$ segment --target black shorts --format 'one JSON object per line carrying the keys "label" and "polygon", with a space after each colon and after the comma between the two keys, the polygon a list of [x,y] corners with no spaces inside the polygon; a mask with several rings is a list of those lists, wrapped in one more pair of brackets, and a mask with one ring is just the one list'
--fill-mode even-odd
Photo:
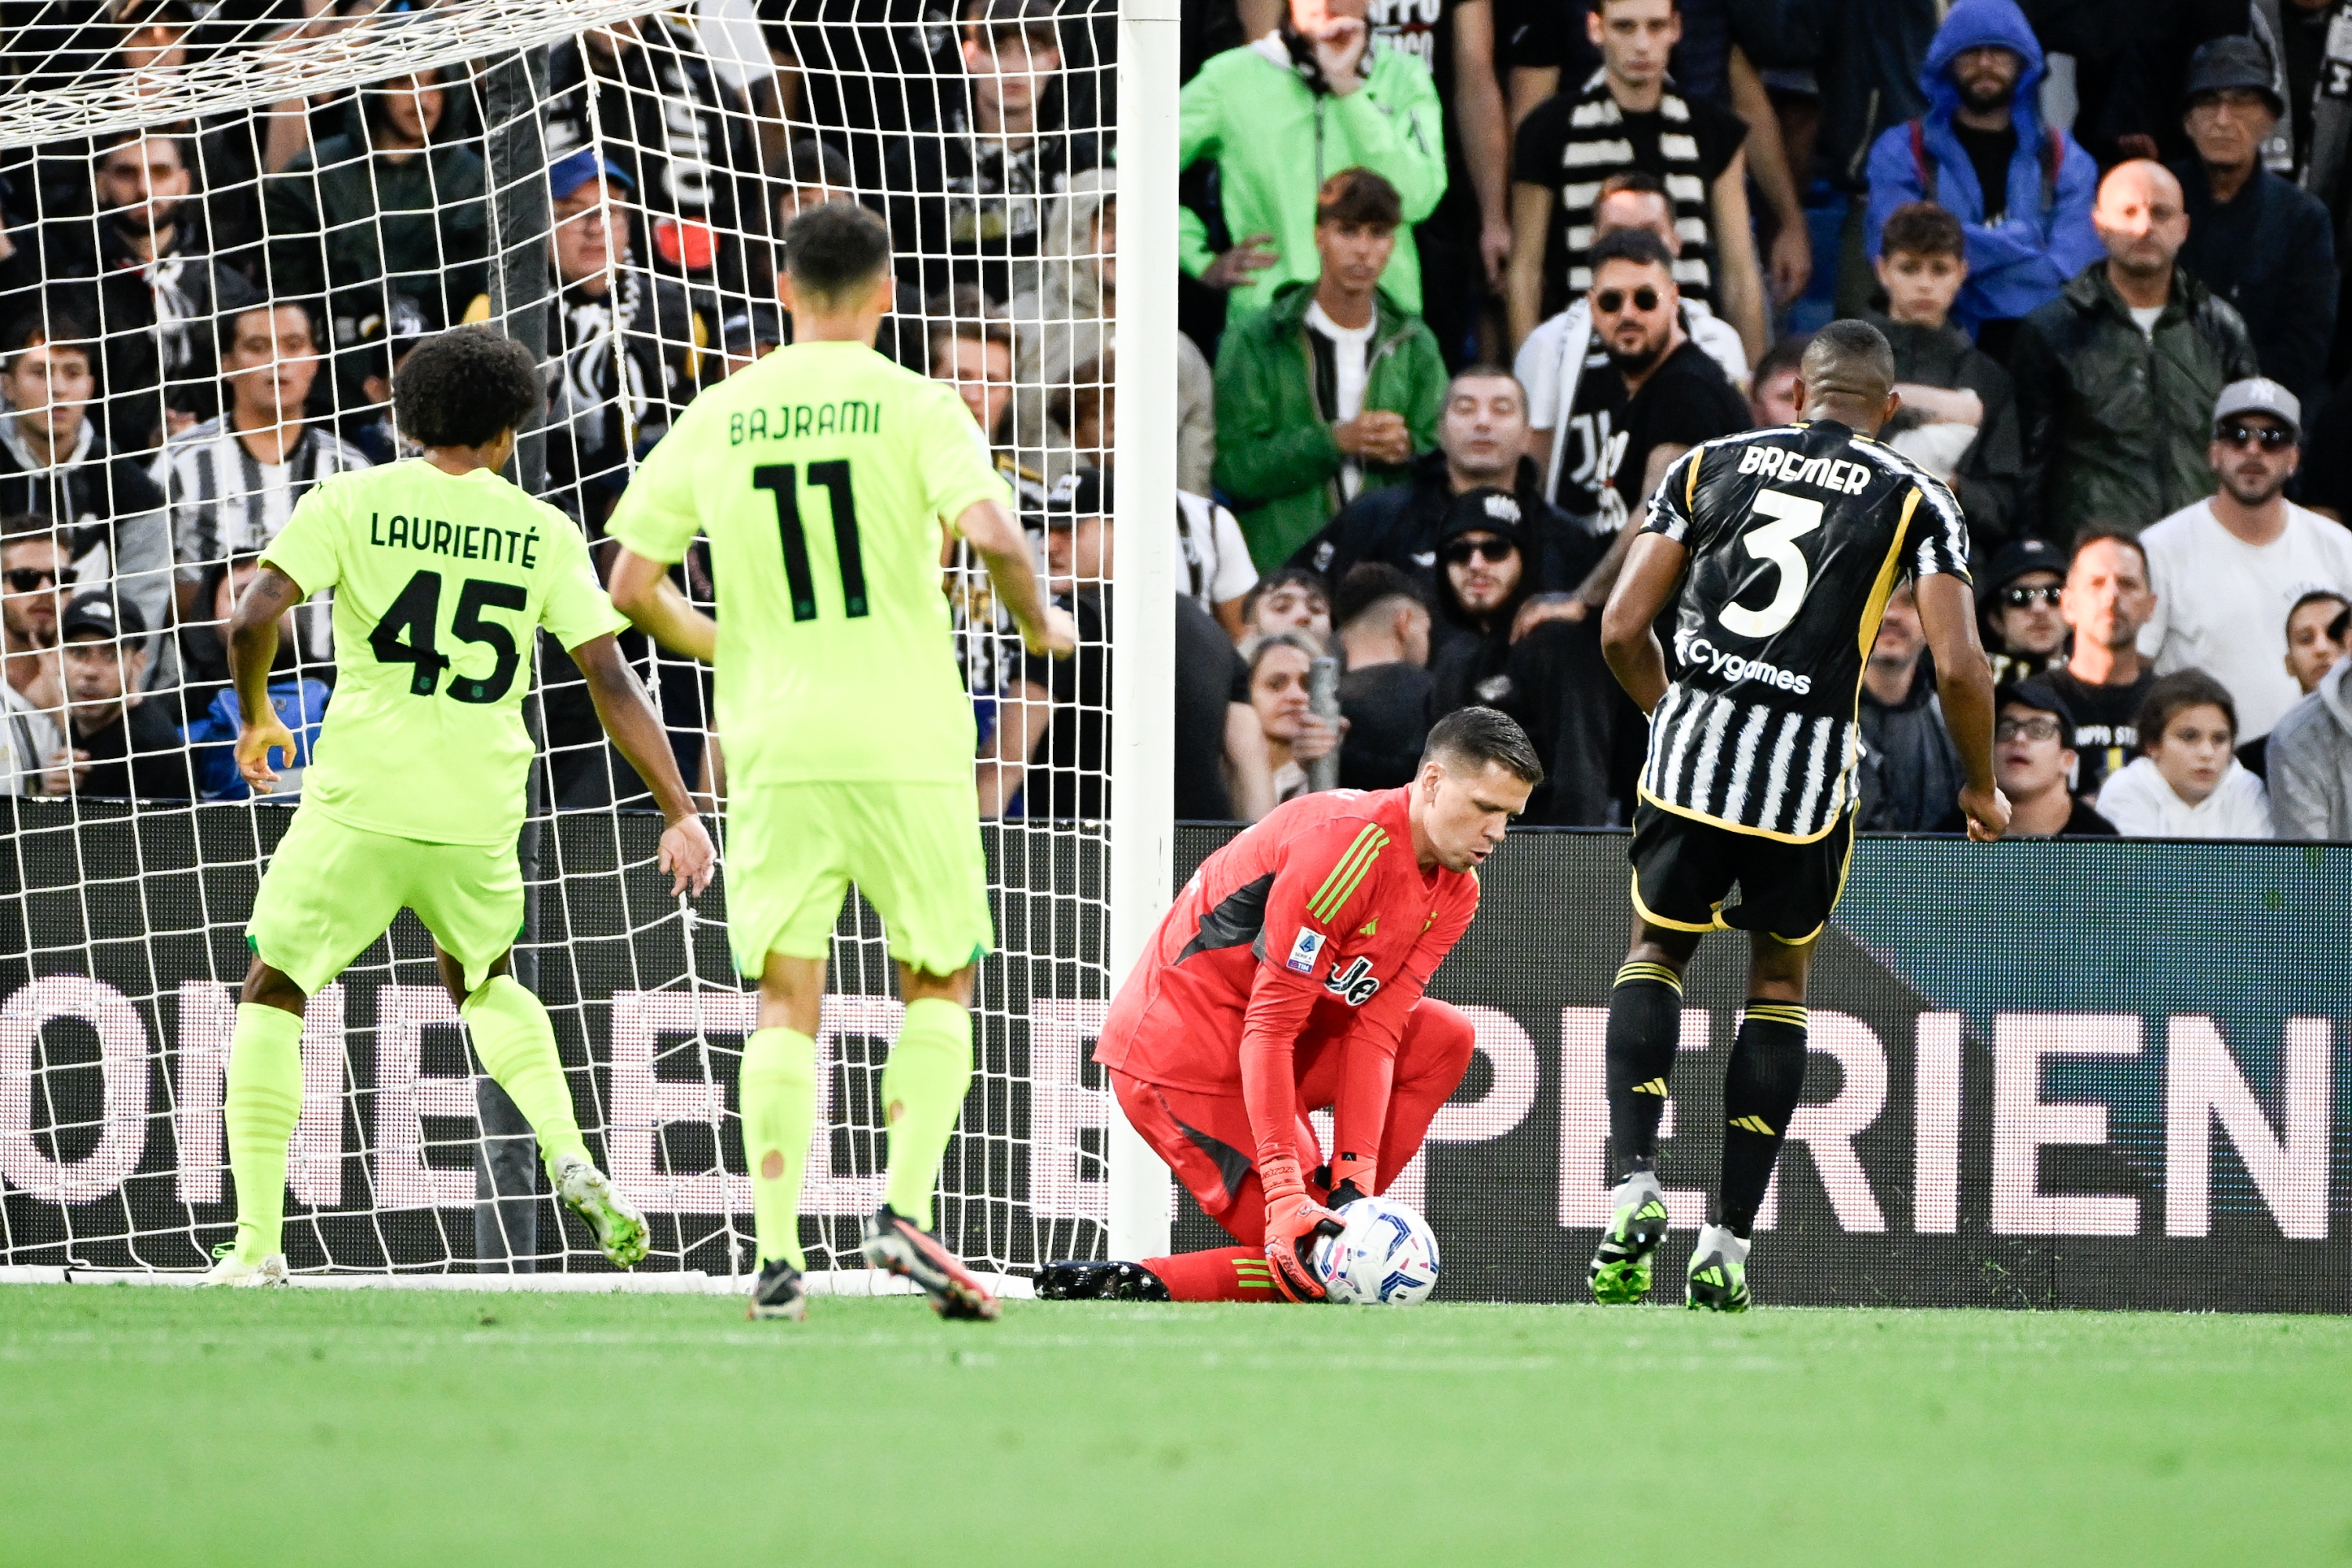
{"label": "black shorts", "polygon": [[[1633,868],[1633,900],[1637,915],[1649,924],[1667,930],[1700,932],[1716,930],[1761,931],[1792,945],[1811,940],[1825,924],[1842,889],[1853,845],[1853,813],[1849,811],[1826,836],[1805,844],[1731,830],[1662,809],[1644,798],[1637,806],[1630,856]],[[1726,904],[1737,884],[1739,901]]]}

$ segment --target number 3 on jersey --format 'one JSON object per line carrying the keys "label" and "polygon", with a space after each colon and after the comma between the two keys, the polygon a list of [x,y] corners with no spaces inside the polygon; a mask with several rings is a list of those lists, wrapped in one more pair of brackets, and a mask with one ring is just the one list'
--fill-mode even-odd
{"label": "number 3 on jersey", "polygon": [[1780,574],[1774,596],[1761,610],[1751,610],[1736,603],[1727,604],[1717,618],[1732,633],[1750,638],[1769,638],[1793,622],[1810,585],[1810,563],[1794,541],[1822,526],[1824,508],[1820,501],[1766,489],[1755,498],[1753,513],[1778,520],[1748,531],[1741,542],[1752,556],[1777,568]]}

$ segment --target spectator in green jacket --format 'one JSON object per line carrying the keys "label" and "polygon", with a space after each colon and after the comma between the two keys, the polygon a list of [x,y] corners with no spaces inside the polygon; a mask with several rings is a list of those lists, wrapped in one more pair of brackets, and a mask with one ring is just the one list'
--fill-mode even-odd
{"label": "spectator in green jacket", "polygon": [[2058,295],[2026,316],[2016,334],[2010,368],[2018,404],[2025,468],[2018,534],[2032,532],[2065,546],[2095,521],[2116,524],[2132,533],[2215,492],[2215,470],[2206,456],[2215,403],[2224,385],[2260,375],[2255,350],[2242,317],[2177,261],[2190,227],[2179,179],[2158,163],[2135,160],[2120,164],[2102,181],[2093,216],[2108,258],[2084,269]]}
{"label": "spectator in green jacket", "polygon": [[[1359,165],[1385,176],[1399,195],[1404,223],[1419,224],[1433,212],[1447,184],[1441,104],[1430,70],[1413,53],[1372,41],[1366,21],[1370,0],[1291,0],[1279,26],[1251,43],[1212,57],[1181,94],[1180,167],[1205,159],[1218,165],[1223,216],[1234,244],[1220,255],[1209,251],[1205,223],[1192,210],[1180,211],[1180,261],[1186,272],[1210,287],[1228,290],[1228,321],[1237,321],[1268,307],[1283,286],[1316,279],[1317,187],[1328,173]],[[1416,247],[1409,243],[1393,248],[1382,281],[1388,296],[1411,315],[1421,312],[1421,276]]]}
{"label": "spectator in green jacket", "polygon": [[1361,490],[1406,480],[1414,457],[1433,447],[1447,382],[1437,342],[1419,317],[1396,302],[1386,283],[1405,212],[1394,184],[1369,169],[1350,167],[1323,182],[1312,237],[1321,268],[1315,280],[1283,284],[1266,309],[1226,328],[1216,368],[1217,487],[1234,501],[1253,557],[1261,573],[1276,569]]}
{"label": "spectator in green jacket", "polygon": [[411,300],[430,330],[450,321],[487,288],[488,244],[484,163],[476,153],[438,137],[450,106],[436,72],[430,70],[368,86],[359,95],[345,132],[298,154],[265,185],[264,206],[271,296],[327,299],[332,342],[339,353],[354,345],[373,322],[391,318],[397,300]]}

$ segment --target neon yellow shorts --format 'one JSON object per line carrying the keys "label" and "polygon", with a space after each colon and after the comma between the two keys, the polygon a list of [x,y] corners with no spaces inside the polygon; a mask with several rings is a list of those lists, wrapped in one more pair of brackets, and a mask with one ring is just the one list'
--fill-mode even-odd
{"label": "neon yellow shorts", "polygon": [[803,783],[759,786],[732,795],[726,807],[725,872],[730,944],[739,972],[756,976],[771,952],[803,959],[823,959],[852,882],[882,917],[892,959],[939,976],[955,973],[992,951],[994,934],[974,792],[969,785]]}
{"label": "neon yellow shorts", "polygon": [[398,837],[349,826],[308,805],[299,809],[263,875],[247,931],[256,954],[311,995],[335,978],[388,928],[402,908],[414,909],[440,947],[463,963],[469,993],[488,981],[490,967],[515,943],[526,916],[525,889],[515,845],[437,844]]}

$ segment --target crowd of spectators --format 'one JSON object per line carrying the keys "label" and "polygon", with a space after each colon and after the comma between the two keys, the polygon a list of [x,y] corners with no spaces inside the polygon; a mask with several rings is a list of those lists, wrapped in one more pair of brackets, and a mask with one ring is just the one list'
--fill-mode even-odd
{"label": "crowd of spectators", "polygon": [[[1895,348],[1903,408],[1881,438],[1950,484],[1970,524],[1979,606],[2000,690],[1996,749],[2021,834],[2339,837],[2352,834],[2352,708],[2339,663],[2352,637],[2352,349],[2336,243],[2352,212],[2352,28],[2340,0],[1208,0],[1184,8],[1176,414],[1178,814],[1245,820],[1305,790],[1401,783],[1436,719],[1475,701],[1517,716],[1548,763],[1529,819],[1572,826],[1629,822],[1643,725],[1599,657],[1598,614],[1661,473],[1693,445],[1797,417],[1792,387],[1806,333],[1842,315],[1872,321]],[[889,219],[899,266],[881,349],[962,395],[1085,641],[1065,664],[1025,656],[974,573],[945,565],[959,653],[980,720],[979,792],[990,815],[1090,818],[1107,810],[1118,271],[1108,13],[1067,0],[954,0],[950,14],[889,0],[761,3],[760,69],[723,61],[684,11],[588,30],[546,48],[533,94],[548,217],[543,281],[494,237],[495,109],[468,67],[0,155],[0,609],[6,647],[0,787],[16,794],[235,799],[222,623],[256,560],[310,486],[403,453],[385,405],[392,370],[423,335],[544,300],[549,406],[530,472],[594,542],[632,468],[699,389],[792,339],[775,289],[782,228],[811,205],[858,199]],[[55,0],[0,47],[0,77],[27,91],[105,70],[149,83],[268,39],[310,38],[373,16],[381,0]],[[1863,826],[1949,831],[1959,769],[1909,593],[1895,592],[1863,681]],[[625,801],[640,787],[602,742],[561,650],[541,653],[557,803]],[[298,610],[270,694],[306,742],[333,695],[330,621],[317,604]],[[699,672],[653,661],[683,762],[713,794],[724,788]],[[680,568],[688,592],[709,598],[707,560]]]}

